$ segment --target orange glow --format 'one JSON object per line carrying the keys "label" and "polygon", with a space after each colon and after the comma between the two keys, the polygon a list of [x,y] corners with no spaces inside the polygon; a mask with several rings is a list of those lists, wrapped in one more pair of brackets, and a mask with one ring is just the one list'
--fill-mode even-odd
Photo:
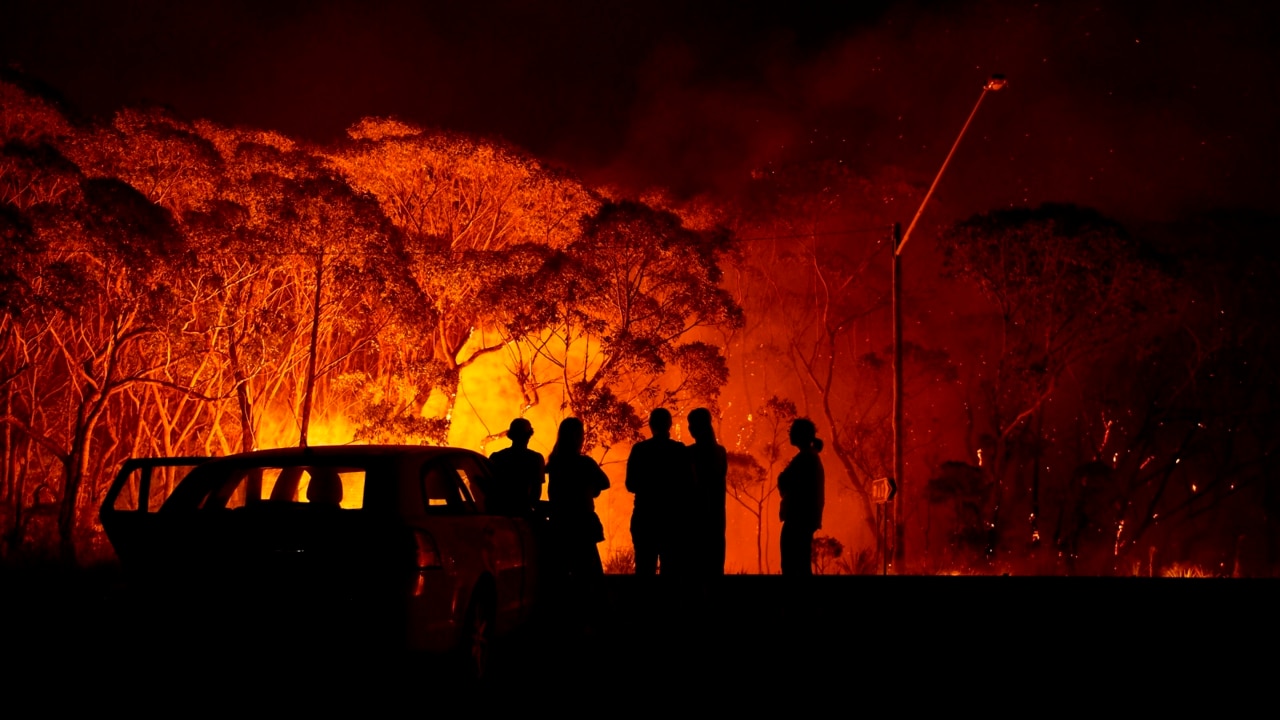
{"label": "orange glow", "polygon": [[[1164,293],[1122,255],[1133,249],[1120,233],[1099,230],[1089,243],[1062,242],[1055,229],[1077,224],[1019,225],[1002,213],[945,233],[907,265],[903,463],[892,502],[879,479],[897,474],[887,254],[888,229],[925,189],[904,172],[874,174],[828,159],[752,169],[734,192],[685,200],[658,189],[636,200],[617,188],[599,188],[509,145],[368,117],[330,146],[298,142],[277,133],[184,120],[167,111],[133,107],[94,127],[68,122],[54,105],[0,79],[0,226],[11,260],[0,269],[0,496],[18,548],[53,541],[62,549],[106,545],[91,512],[116,468],[128,457],[223,456],[251,449],[372,443],[445,444],[489,454],[506,447],[509,421],[526,417],[535,428],[530,447],[546,456],[566,415],[588,416],[589,451],[612,480],[596,504],[606,532],[600,555],[616,569],[627,567],[632,496],[624,490],[625,461],[649,411],[661,405],[676,415],[673,436],[684,441],[688,411],[705,406],[737,472],[725,509],[726,572],[777,572],[780,525],[776,478],[795,454],[786,425],[804,415],[818,427],[826,485],[822,535],[843,549],[823,570],[844,573],[1119,573],[1141,546],[1205,567],[1230,556],[1263,569],[1263,545],[1275,539],[1251,473],[1263,442],[1233,439],[1258,430],[1212,414],[1234,404],[1200,401],[1235,340],[1182,307],[1143,316],[1149,323],[1095,326],[1099,321],[1154,309]],[[342,507],[357,508],[364,480],[344,477]],[[1099,257],[1072,255],[1095,245],[1109,272],[1078,272]],[[1190,366],[1180,354],[1188,337],[1207,339]],[[1169,371],[1189,397],[1166,398]],[[1193,419],[1168,414],[1172,408],[1200,408]],[[1071,312],[1044,305],[1065,293]],[[1168,294],[1195,305],[1196,288]],[[279,475],[268,473],[261,489],[269,498]],[[1018,262],[988,262],[982,247]]]}
{"label": "orange glow", "polygon": [[1214,577],[1214,574],[1205,570],[1201,567],[1195,565],[1175,563],[1161,570],[1161,576],[1169,578],[1205,578]]}

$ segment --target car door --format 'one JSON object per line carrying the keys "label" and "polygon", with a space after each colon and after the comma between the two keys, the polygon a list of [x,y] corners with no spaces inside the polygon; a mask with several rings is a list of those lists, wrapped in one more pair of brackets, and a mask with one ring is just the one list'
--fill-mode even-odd
{"label": "car door", "polygon": [[207,461],[209,457],[186,456],[167,458],[137,458],[126,460],[108,490],[99,509],[99,517],[105,533],[122,564],[144,566],[160,557],[169,544],[165,536],[165,520],[157,511],[185,476],[197,466]]}
{"label": "car door", "polygon": [[529,535],[528,518],[490,513],[484,503],[483,488],[488,487],[492,480],[488,465],[468,455],[456,455],[451,460],[454,468],[475,498],[482,517],[485,542],[496,584],[496,607],[504,621],[515,622],[522,616],[529,605],[532,588],[528,559],[532,549],[532,539]]}
{"label": "car door", "polygon": [[474,589],[481,576],[492,573],[484,522],[458,473],[449,462],[436,457],[423,464],[413,481],[413,492],[402,499],[418,552],[417,578],[410,601],[409,624],[416,646],[435,649],[445,649],[455,641]]}

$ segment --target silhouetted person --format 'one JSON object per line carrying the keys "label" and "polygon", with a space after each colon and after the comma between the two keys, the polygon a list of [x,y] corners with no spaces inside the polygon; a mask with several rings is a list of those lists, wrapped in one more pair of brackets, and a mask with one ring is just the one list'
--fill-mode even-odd
{"label": "silhouetted person", "polygon": [[689,560],[688,518],[693,489],[693,470],[688,448],[682,443],[670,438],[672,417],[668,409],[658,408],[651,412],[648,423],[653,437],[634,445],[628,458],[625,485],[635,497],[630,527],[635,555],[635,572],[639,575],[654,575],[660,564],[664,575],[673,572],[686,573],[692,564]]}
{"label": "silhouetted person", "polygon": [[308,503],[336,508],[340,507],[343,496],[343,487],[340,477],[337,472],[330,468],[317,467],[309,470],[310,479],[306,491],[306,498]]}
{"label": "silhouetted person", "polygon": [[594,499],[611,486],[608,477],[592,458],[582,454],[585,435],[584,426],[577,417],[564,418],[559,427],[557,437],[546,466],[551,525],[556,538],[561,566],[566,574],[573,576],[603,575],[603,567],[596,544],[604,540],[603,527],[595,511]]}
{"label": "silhouetted person", "polygon": [[699,573],[720,574],[724,573],[725,551],[727,473],[727,451],[717,442],[712,423],[712,415],[707,408],[697,408],[688,414],[688,429],[695,442],[689,447],[695,478],[693,503],[694,509],[690,530],[694,538]]}
{"label": "silhouetted person", "polygon": [[545,472],[544,457],[538,452],[527,447],[534,432],[532,425],[526,418],[516,418],[511,421],[507,434],[512,446],[493,453],[489,458],[494,470],[495,476],[488,492],[490,511],[499,514],[527,514],[532,512],[541,498]]}
{"label": "silhouetted person", "polygon": [[797,418],[790,426],[789,440],[799,451],[778,476],[777,486],[780,497],[780,519],[782,523],[780,547],[783,575],[812,575],[812,543],[814,535],[821,527],[824,502],[824,471],[819,455],[824,443],[816,437],[816,427],[808,418]]}

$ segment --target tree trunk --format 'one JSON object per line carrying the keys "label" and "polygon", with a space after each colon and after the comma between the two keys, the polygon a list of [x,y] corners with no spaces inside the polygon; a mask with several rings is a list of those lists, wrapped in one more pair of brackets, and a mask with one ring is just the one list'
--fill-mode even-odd
{"label": "tree trunk", "polygon": [[[241,451],[248,452],[255,450],[257,445],[252,416],[252,404],[248,389],[248,381],[244,376],[239,357],[239,341],[233,330],[229,340],[228,353],[235,384],[235,389],[241,428]],[[262,497],[262,472],[256,469],[246,479],[246,494],[247,502],[254,502]]]}
{"label": "tree trunk", "polygon": [[315,275],[315,290],[313,304],[313,319],[310,337],[310,344],[309,355],[300,425],[300,447],[307,447],[310,416],[311,412],[315,381],[320,323],[323,273],[323,252],[317,257]]}
{"label": "tree trunk", "polygon": [[71,453],[63,459],[64,475],[64,485],[58,515],[59,555],[62,561],[71,564],[76,562],[75,536],[77,527],[77,507],[86,465],[87,438],[81,423],[77,423]]}
{"label": "tree trunk", "polygon": [[[0,452],[2,452],[0,472],[2,476],[0,480],[0,499],[11,501],[13,497],[13,463],[12,428],[10,424],[6,422],[3,427],[2,443],[0,441]],[[12,405],[13,391],[11,386],[6,384],[3,415],[7,417],[12,414]]]}
{"label": "tree trunk", "polygon": [[757,574],[764,574],[764,556],[763,533],[763,504],[758,503],[756,535],[757,545]]}
{"label": "tree trunk", "polygon": [[228,356],[235,385],[235,390],[241,430],[241,450],[247,452],[257,448],[257,443],[252,414],[252,401],[249,393],[248,380],[245,376],[240,358],[239,348],[240,342],[233,328],[229,336],[228,349]]}
{"label": "tree trunk", "polygon": [[1004,483],[1003,479],[1004,463],[1001,461],[1007,446],[1005,438],[1002,433],[996,438],[991,466],[994,480],[994,503],[987,535],[987,546],[985,550],[985,556],[988,563],[994,563],[997,558],[999,546],[1000,513],[1004,498]]}
{"label": "tree trunk", "polygon": [[1040,469],[1042,462],[1042,438],[1044,411],[1038,411],[1036,419],[1035,432],[1033,438],[1033,464],[1031,476],[1030,499],[1031,507],[1029,519],[1029,542],[1033,553],[1041,546],[1041,538],[1039,528],[1040,504]]}

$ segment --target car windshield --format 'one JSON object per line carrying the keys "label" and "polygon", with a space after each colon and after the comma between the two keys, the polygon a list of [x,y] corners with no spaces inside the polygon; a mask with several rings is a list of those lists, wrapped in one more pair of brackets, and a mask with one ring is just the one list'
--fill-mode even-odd
{"label": "car windshield", "polygon": [[321,465],[293,465],[280,467],[259,467],[238,469],[225,479],[213,484],[198,506],[203,509],[235,509],[261,502],[277,504],[306,504],[345,509],[359,509],[363,507],[366,471],[362,468]]}

